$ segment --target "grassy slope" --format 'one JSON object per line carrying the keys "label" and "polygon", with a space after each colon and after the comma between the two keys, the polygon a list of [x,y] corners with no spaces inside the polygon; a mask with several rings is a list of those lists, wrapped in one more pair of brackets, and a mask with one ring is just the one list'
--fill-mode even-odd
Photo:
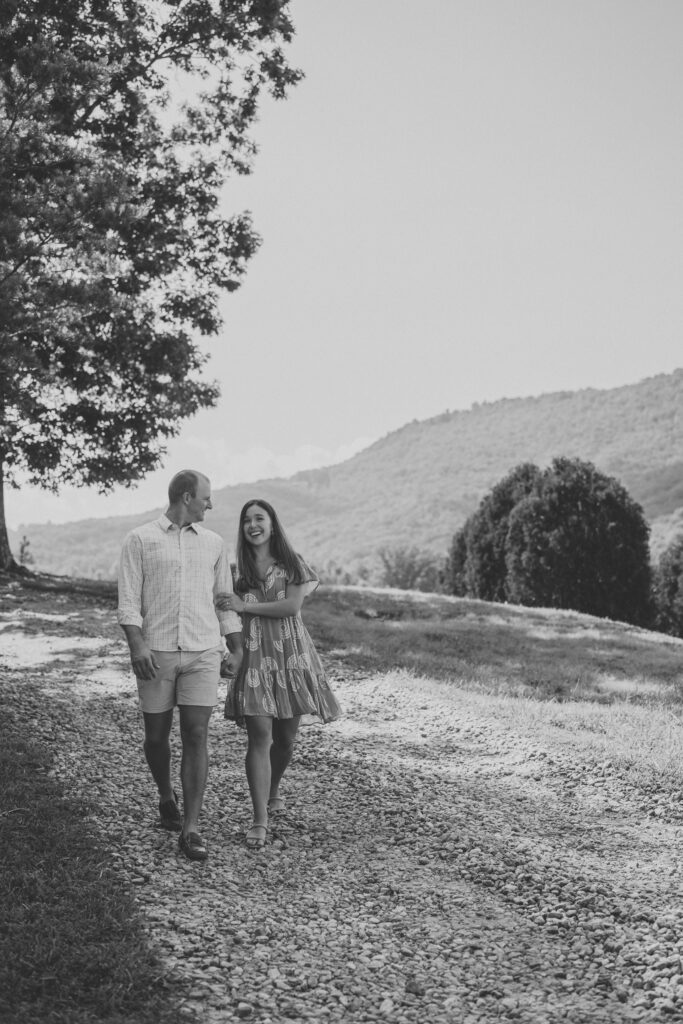
{"label": "grassy slope", "polygon": [[649,806],[680,800],[683,780],[683,644],[681,640],[618,623],[569,612],[524,608],[401,591],[326,587],[306,604],[305,617],[314,638],[333,663],[339,661],[342,671],[405,674],[404,683],[418,691],[436,689],[446,700],[464,690],[479,703],[483,715],[500,719],[508,729],[563,752],[572,760],[579,753],[592,762],[608,761],[616,772],[624,772]]}
{"label": "grassy slope", "polygon": [[382,671],[399,667],[438,680],[495,695],[508,695],[558,701],[587,700],[608,703],[619,698],[641,703],[651,701],[655,693],[658,704],[676,707],[683,705],[682,672],[683,641],[619,623],[570,612],[528,608],[393,590],[368,590],[363,588],[325,587],[306,606],[306,617],[325,649],[344,659],[345,664],[364,671]]}

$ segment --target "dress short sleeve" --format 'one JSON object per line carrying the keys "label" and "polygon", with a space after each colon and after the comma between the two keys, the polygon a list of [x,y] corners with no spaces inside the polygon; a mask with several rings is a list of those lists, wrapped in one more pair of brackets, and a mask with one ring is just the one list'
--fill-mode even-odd
{"label": "dress short sleeve", "polygon": [[318,575],[297,552],[297,557],[299,562],[301,575],[303,580],[303,585],[305,588],[305,596],[307,596],[316,590],[319,585],[320,580]]}

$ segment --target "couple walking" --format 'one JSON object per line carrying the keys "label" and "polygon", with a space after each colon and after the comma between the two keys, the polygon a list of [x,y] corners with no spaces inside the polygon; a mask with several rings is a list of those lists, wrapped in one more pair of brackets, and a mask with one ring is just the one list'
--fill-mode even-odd
{"label": "couple walking", "polygon": [[[237,545],[237,576],[234,588],[229,561],[221,536],[200,525],[212,505],[210,481],[203,474],[189,470],[176,474],[168,487],[169,508],[159,519],[132,530],[125,538],[120,558],[118,619],[128,642],[144,723],[144,753],[159,794],[159,810],[162,826],[179,832],[179,848],[190,860],[205,860],[209,852],[197,829],[208,773],[208,726],[217,701],[219,675],[229,678],[225,715],[247,729],[246,774],[253,806],[253,822],[246,835],[247,846],[257,849],[265,845],[269,813],[283,808],[279,784],[291,757],[301,715],[313,715],[325,722],[336,719],[341,711],[326,681],[323,667],[299,613],[305,597],[318,586],[318,577],[292,549],[272,507],[260,498],[247,502],[240,514]],[[182,748],[181,772],[183,815],[172,783],[170,735],[177,704]]]}

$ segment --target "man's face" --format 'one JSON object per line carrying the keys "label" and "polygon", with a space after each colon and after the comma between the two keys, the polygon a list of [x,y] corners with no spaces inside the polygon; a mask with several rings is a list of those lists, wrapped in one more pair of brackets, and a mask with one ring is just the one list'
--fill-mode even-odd
{"label": "man's face", "polygon": [[187,520],[188,524],[203,521],[206,510],[212,508],[210,482],[200,477],[198,483],[195,496],[190,496],[186,506],[187,510]]}

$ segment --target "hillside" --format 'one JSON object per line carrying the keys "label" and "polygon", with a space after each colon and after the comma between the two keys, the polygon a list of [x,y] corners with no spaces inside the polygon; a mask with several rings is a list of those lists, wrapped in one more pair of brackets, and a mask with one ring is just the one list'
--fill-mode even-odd
{"label": "hillside", "polygon": [[[214,492],[214,509],[207,524],[222,534],[232,548],[239,508],[250,497],[260,495],[274,503],[297,546],[321,568],[332,562],[347,567],[372,563],[379,547],[411,545],[445,554],[452,535],[494,483],[520,462],[531,461],[543,467],[558,455],[587,459],[605,472],[618,478],[640,504],[653,527],[653,548],[657,554],[669,532],[681,525],[677,510],[683,508],[683,369],[621,388],[606,390],[589,389],[479,404],[467,411],[448,412],[425,421],[414,421],[388,435],[344,463],[282,479],[225,487]],[[29,537],[37,567],[44,571],[91,576],[113,576],[121,540],[129,528],[152,517],[159,510],[145,510],[135,515],[61,525],[27,525],[20,531]],[[220,478],[220,469],[208,466],[209,474]]]}

